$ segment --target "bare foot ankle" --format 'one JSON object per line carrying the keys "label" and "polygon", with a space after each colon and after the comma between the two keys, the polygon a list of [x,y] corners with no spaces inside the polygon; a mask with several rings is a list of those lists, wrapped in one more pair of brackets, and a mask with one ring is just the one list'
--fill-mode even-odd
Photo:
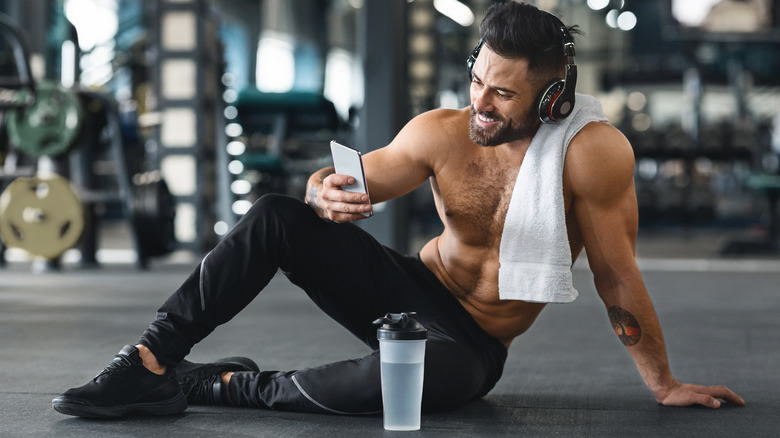
{"label": "bare foot ankle", "polygon": [[233,373],[234,372],[223,372],[221,376],[221,380],[223,384],[228,385],[231,377],[232,377]]}
{"label": "bare foot ankle", "polygon": [[139,354],[142,360],[144,367],[155,374],[162,375],[166,372],[166,367],[160,364],[159,363],[153,353],[144,345],[139,344],[135,346],[139,351]]}

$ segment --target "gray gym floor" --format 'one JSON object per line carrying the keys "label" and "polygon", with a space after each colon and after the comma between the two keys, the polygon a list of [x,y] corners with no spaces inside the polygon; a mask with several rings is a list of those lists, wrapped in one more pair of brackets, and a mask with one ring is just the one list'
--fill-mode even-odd
{"label": "gray gym floor", "polygon": [[[778,436],[780,406],[780,259],[723,259],[712,254],[712,238],[651,237],[639,240],[640,263],[664,328],[672,369],[679,380],[695,383],[728,385],[749,403],[745,408],[725,404],[720,409],[663,407],[657,404],[642,382],[626,350],[614,336],[584,260],[575,265],[575,283],[581,295],[573,304],[548,306],[531,329],[512,344],[503,378],[486,398],[450,413],[423,416],[421,432],[406,432],[408,436],[658,436]],[[154,316],[157,307],[187,275],[194,262],[157,262],[147,271],[137,271],[132,264],[104,264],[101,268],[87,270],[66,266],[61,272],[33,274],[26,263],[11,263],[0,271],[0,436],[157,436],[356,437],[401,435],[383,430],[381,416],[344,417],[216,407],[191,407],[182,415],[160,418],[134,418],[115,421],[88,420],[60,415],[51,409],[51,399],[69,387],[82,385],[100,371],[123,345],[133,342]],[[303,294],[279,275],[251,306],[196,347],[189,359],[201,362],[232,355],[250,356],[265,369],[294,369],[367,354],[367,348],[317,310]]]}

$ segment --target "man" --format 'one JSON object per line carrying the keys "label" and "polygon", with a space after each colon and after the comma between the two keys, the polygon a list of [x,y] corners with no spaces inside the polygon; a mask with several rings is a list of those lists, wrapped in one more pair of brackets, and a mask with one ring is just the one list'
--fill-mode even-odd
{"label": "man", "polygon": [[[389,312],[415,311],[428,332],[422,409],[429,411],[453,409],[487,394],[500,378],[509,345],[532,324],[547,302],[569,302],[577,295],[570,283],[570,265],[585,248],[597,289],[611,321],[657,401],[665,405],[702,405],[716,409],[723,400],[740,405],[745,402],[730,389],[679,383],[670,373],[661,329],[634,259],[637,218],[632,149],[624,137],[606,122],[594,98],[573,94],[574,75],[571,30],[550,14],[524,4],[511,2],[490,7],[481,26],[483,37],[471,60],[471,107],[459,110],[433,110],[412,119],[389,145],[364,156],[365,171],[371,197],[340,190],[355,179],[325,168],[311,176],[305,203],[275,194],[261,198],[163,306],[136,346],[126,346],[100,375],[80,388],[74,388],[52,401],[55,410],[71,415],[113,417],[134,414],[160,415],[181,412],[188,402],[342,414],[378,412],[382,409],[375,319]],[[227,358],[208,365],[182,361],[193,345],[241,311],[279,270],[303,289],[323,310],[375,350],[366,357],[297,371],[260,371],[249,358]],[[413,256],[403,256],[383,246],[350,222],[364,219],[372,204],[407,194],[429,179],[445,230]],[[544,251],[563,245],[550,263],[522,261],[527,252]],[[547,167],[548,161],[560,160],[560,170],[550,178],[529,176],[530,170]],[[538,244],[515,246],[535,235],[547,236]],[[529,193],[542,196],[529,203],[514,199]],[[533,222],[537,213],[553,219]],[[543,126],[539,119],[558,121]],[[549,228],[558,220],[563,228]],[[523,227],[524,219],[537,225]]]}

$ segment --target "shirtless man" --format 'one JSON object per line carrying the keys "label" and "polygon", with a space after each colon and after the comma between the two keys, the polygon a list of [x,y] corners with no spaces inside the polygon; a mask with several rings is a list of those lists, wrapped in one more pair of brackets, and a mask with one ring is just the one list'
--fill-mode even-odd
{"label": "shirtless man", "polygon": [[[381,395],[375,319],[389,312],[415,311],[428,332],[422,409],[429,411],[453,409],[487,394],[500,377],[508,348],[516,337],[527,331],[546,304],[499,298],[499,250],[507,212],[520,167],[541,124],[536,106],[540,92],[551,79],[560,78],[565,61],[560,20],[525,4],[511,2],[491,7],[480,29],[484,36],[479,52],[475,51],[470,91],[471,107],[459,110],[433,110],[412,119],[390,144],[363,157],[371,197],[340,190],[354,180],[326,167],[310,177],[306,203],[278,195],[263,196],[162,307],[136,346],[126,346],[97,378],[52,400],[55,410],[69,415],[111,417],[135,414],[157,415],[179,413],[190,403],[233,405],[298,411],[346,414],[381,412]],[[698,404],[716,409],[724,401],[743,406],[744,401],[727,387],[681,384],[670,372],[660,326],[634,258],[637,218],[632,148],[621,133],[605,122],[588,122],[570,141],[563,165],[563,200],[572,264],[584,248],[598,292],[613,324],[626,326],[631,331],[621,338],[659,404],[679,406]],[[279,270],[302,288],[324,311],[375,350],[366,357],[292,372],[262,371],[248,358],[227,358],[211,364],[194,364],[183,360],[195,344],[246,306]],[[351,222],[363,220],[374,204],[401,196],[430,180],[444,231],[425,245],[418,255],[404,256],[384,247]]]}

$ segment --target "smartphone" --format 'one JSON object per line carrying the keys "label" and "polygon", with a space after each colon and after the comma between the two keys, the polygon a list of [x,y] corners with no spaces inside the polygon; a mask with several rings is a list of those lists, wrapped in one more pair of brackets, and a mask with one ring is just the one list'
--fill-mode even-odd
{"label": "smartphone", "polygon": [[[342,145],[335,141],[331,141],[330,146],[336,174],[347,175],[355,178],[355,183],[351,185],[341,187],[343,190],[356,193],[364,193],[370,197],[364,171],[361,152],[347,146]],[[362,213],[365,217],[370,217],[374,212]]]}

